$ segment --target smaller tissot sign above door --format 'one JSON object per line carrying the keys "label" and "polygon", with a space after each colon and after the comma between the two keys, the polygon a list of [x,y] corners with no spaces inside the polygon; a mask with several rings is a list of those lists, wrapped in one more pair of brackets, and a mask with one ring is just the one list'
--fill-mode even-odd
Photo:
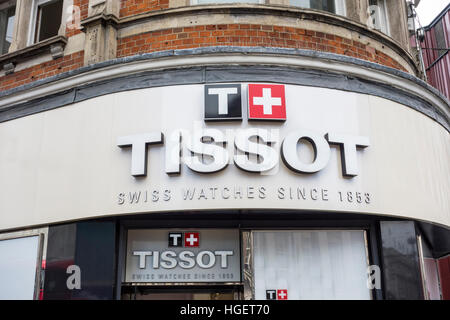
{"label": "smaller tissot sign above door", "polygon": [[175,283],[226,282],[240,282],[240,265],[239,234],[238,230],[220,230],[216,229],[198,230],[179,230],[169,229],[159,230],[128,230],[126,270],[126,282],[169,283]]}
{"label": "smaller tissot sign above door", "polygon": [[241,84],[226,84],[224,85],[205,85],[205,120],[238,120],[242,119]]}

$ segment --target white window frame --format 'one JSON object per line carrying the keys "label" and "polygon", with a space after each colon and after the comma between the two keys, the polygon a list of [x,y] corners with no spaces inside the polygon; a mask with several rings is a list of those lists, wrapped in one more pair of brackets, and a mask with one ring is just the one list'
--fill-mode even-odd
{"label": "white window frame", "polygon": [[[238,2],[234,2],[220,1],[216,2],[215,0],[212,0],[208,3],[201,3],[201,5],[212,4],[224,4],[231,3],[229,4],[236,3],[256,3],[254,2],[250,2],[243,0],[242,0]],[[199,5],[198,0],[191,0],[191,5]],[[266,0],[258,0],[257,3],[258,4],[265,4],[266,2]]]}
{"label": "white window frame", "polygon": [[390,30],[389,17],[386,2],[386,0],[377,0],[377,6],[379,7],[380,11],[380,29],[376,29],[374,25],[374,29],[378,30],[383,33],[389,36],[390,36]]}
{"label": "white window frame", "polygon": [[[36,34],[36,23],[38,10],[39,6],[43,5],[44,4],[57,1],[58,0],[31,0],[33,1],[31,11],[31,15],[29,21],[30,21],[29,28],[27,46],[32,45],[36,43],[38,43],[34,41]],[[64,2],[63,4],[63,10],[64,8]],[[62,17],[63,19],[63,14]]]}
{"label": "white window frame", "polygon": [[[340,15],[342,16],[346,16],[346,1],[344,0],[334,0],[335,4],[335,10],[334,14]],[[289,5],[295,7],[301,8],[302,7],[298,6],[291,4],[291,1],[289,0]],[[327,12],[329,11],[325,11],[323,12]],[[306,6],[305,8],[307,8]]]}
{"label": "white window frame", "polygon": [[335,6],[336,10],[335,14],[343,16],[347,16],[346,0],[335,0]]}

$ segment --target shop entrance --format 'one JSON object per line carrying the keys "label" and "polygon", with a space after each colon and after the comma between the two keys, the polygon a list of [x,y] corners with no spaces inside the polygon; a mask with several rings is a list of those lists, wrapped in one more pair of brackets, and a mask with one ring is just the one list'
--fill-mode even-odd
{"label": "shop entrance", "polygon": [[207,286],[130,286],[123,286],[122,289],[121,299],[124,300],[236,300],[240,299],[242,292],[241,286],[213,286],[209,285]]}

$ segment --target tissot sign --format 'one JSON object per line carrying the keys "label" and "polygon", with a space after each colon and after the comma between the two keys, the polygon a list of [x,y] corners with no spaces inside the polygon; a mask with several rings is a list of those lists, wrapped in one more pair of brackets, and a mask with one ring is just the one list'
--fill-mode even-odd
{"label": "tissot sign", "polygon": [[[330,160],[330,145],[340,145],[340,150],[343,175],[349,177],[357,176],[359,172],[357,156],[358,148],[367,148],[370,144],[369,137],[346,134],[340,132],[330,131],[325,134],[308,128],[297,128],[288,133],[285,137],[280,137],[277,128],[255,127],[226,132],[209,126],[191,131],[178,129],[171,132],[151,131],[144,133],[119,137],[117,143],[119,147],[131,147],[131,175],[136,176],[147,176],[147,160],[148,146],[165,144],[165,170],[167,174],[180,174],[182,162],[194,172],[203,173],[212,173],[220,171],[226,168],[228,164],[233,163],[241,170],[253,173],[267,173],[276,167],[279,162],[279,155],[273,145],[281,145],[280,152],[283,163],[293,172],[302,173],[317,173],[327,166]],[[287,111],[284,85],[264,84],[248,84],[248,121],[289,121]],[[204,121],[242,121],[243,107],[241,94],[242,85],[238,84],[228,85],[204,85]],[[310,143],[313,149],[313,159],[309,163],[300,159],[297,149],[300,141],[306,141]],[[226,145],[235,146],[232,150],[227,149]],[[253,161],[249,155],[254,155]],[[205,157],[211,160],[205,161]]]}
{"label": "tissot sign", "polygon": [[189,282],[240,282],[240,265],[239,234],[237,230],[165,230],[159,229],[155,230],[128,230],[126,273],[126,282],[148,282],[169,283],[178,282],[182,283]]}
{"label": "tissot sign", "polygon": [[[299,85],[254,83],[193,84],[153,87],[114,93],[95,97],[63,107],[1,123],[0,130],[3,144],[0,153],[0,211],[9,213],[1,218],[0,225],[2,230],[74,220],[156,212],[169,212],[239,210],[290,210],[314,212],[349,212],[361,214],[386,214],[449,225],[448,178],[449,167],[441,155],[447,154],[448,134],[437,122],[412,109],[390,100],[365,94]],[[288,289],[282,286],[266,288],[271,290]],[[434,181],[432,188],[422,181]],[[204,238],[200,233],[200,246]]]}

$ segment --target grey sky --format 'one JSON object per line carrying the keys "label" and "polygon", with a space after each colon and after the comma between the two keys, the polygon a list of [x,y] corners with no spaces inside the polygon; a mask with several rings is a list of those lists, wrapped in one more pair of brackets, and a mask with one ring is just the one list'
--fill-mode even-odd
{"label": "grey sky", "polygon": [[450,0],[422,0],[416,9],[416,10],[422,26],[428,26],[433,20],[450,2]]}

